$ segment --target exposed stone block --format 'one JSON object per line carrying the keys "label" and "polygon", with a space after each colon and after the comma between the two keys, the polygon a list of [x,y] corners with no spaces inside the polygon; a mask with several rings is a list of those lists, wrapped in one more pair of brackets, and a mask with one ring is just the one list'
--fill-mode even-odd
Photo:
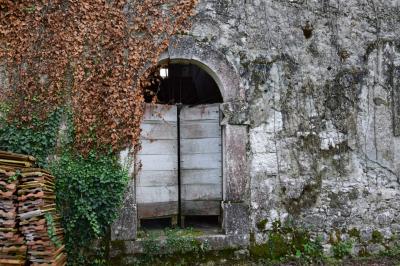
{"label": "exposed stone block", "polygon": [[270,175],[276,175],[278,172],[278,161],[277,154],[275,153],[254,153],[253,156],[251,164],[251,171],[254,173],[264,173]]}
{"label": "exposed stone block", "polygon": [[240,125],[246,125],[250,124],[249,115],[249,108],[248,104],[242,101],[231,101],[233,102],[228,102],[221,104],[221,110],[224,116],[224,118],[222,122],[222,124]]}
{"label": "exposed stone block", "polygon": [[226,178],[225,183],[226,192],[225,195],[225,200],[230,201],[245,201],[249,196],[249,187],[250,181],[249,179],[246,147],[248,140],[248,133],[247,126],[229,125],[225,125],[225,137],[224,139],[226,162],[224,166],[224,170]]}
{"label": "exposed stone block", "polygon": [[119,212],[119,216],[117,220],[112,224],[111,229],[111,241],[118,240],[132,240],[136,239],[137,225],[137,209],[134,189],[134,182],[132,179],[129,184],[128,188],[125,194],[125,198],[122,207]]}
{"label": "exposed stone block", "polygon": [[242,235],[249,234],[250,230],[250,221],[249,212],[250,214],[249,206],[245,203],[241,203],[223,202],[222,206],[223,208],[223,228],[226,234],[231,235]]}
{"label": "exposed stone block", "polygon": [[394,79],[393,83],[393,122],[394,136],[400,137],[400,66],[397,67],[395,67],[393,75]]}
{"label": "exposed stone block", "polygon": [[[248,247],[250,243],[250,238],[249,234],[243,235],[234,235],[212,234],[210,235],[204,235],[195,237],[195,239],[201,242],[206,243],[210,250],[223,250],[228,247],[234,249],[242,249]],[[109,255],[111,259],[125,258],[131,255],[139,254],[145,252],[146,239],[140,239],[133,241],[111,241],[111,247]],[[156,240],[155,240],[160,247],[159,254],[165,253],[166,239],[162,237]]]}

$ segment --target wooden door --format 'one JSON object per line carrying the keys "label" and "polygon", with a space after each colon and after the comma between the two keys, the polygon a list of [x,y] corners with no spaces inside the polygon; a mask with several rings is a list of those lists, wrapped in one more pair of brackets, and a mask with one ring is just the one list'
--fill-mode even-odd
{"label": "wooden door", "polygon": [[140,139],[141,145],[141,149],[135,157],[135,165],[137,165],[136,178],[136,194],[139,219],[148,218],[172,217],[172,223],[176,223],[176,216],[178,213],[178,150],[177,117],[177,106],[167,105],[146,104],[143,120],[141,126],[142,131]]}
{"label": "wooden door", "polygon": [[181,186],[181,212],[182,216],[193,215],[220,215],[220,206],[222,199],[222,156],[220,119],[219,104],[209,104],[207,105],[200,105],[192,107],[188,106],[183,106],[180,112],[180,164]]}

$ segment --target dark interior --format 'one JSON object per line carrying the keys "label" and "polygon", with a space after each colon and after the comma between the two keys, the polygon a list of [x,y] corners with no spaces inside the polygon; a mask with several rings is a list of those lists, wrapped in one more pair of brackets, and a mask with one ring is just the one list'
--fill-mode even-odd
{"label": "dark interior", "polygon": [[197,66],[192,64],[170,64],[164,67],[168,69],[168,76],[164,78],[160,77],[159,70],[154,73],[152,77],[153,84],[145,89],[145,98],[146,102],[152,102],[155,96],[156,103],[163,104],[178,104],[178,103],[190,105],[205,104],[218,103],[223,101],[218,87],[212,77],[203,70]]}
{"label": "dark interior", "polygon": [[185,216],[185,227],[189,227],[194,228],[208,230],[216,228],[218,228],[220,225],[219,217],[217,216]]}
{"label": "dark interior", "polygon": [[150,230],[163,229],[168,227],[172,227],[171,220],[171,218],[156,218],[152,219],[141,219],[141,227],[144,229]]}

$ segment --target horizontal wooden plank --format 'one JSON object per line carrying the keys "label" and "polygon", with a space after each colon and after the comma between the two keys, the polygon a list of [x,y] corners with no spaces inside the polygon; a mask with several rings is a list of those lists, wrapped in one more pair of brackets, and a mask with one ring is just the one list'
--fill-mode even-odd
{"label": "horizontal wooden plank", "polygon": [[172,122],[172,121],[176,122],[177,120],[177,107],[174,105],[164,105],[150,104],[146,104],[145,107],[143,118],[144,123],[145,122],[150,121],[168,121]]}
{"label": "horizontal wooden plank", "polygon": [[209,104],[207,105],[185,106],[183,106],[180,112],[180,117],[181,121],[198,120],[218,120],[219,122],[219,105],[221,104]]}
{"label": "horizontal wooden plank", "polygon": [[151,218],[155,218],[169,216],[178,214],[178,202],[176,201],[174,202],[168,202],[146,203],[139,203],[137,206],[138,214],[138,218],[140,219]]}
{"label": "horizontal wooden plank", "polygon": [[217,153],[222,151],[221,143],[221,139],[220,137],[218,138],[212,138],[190,139],[181,139],[180,144],[181,142],[181,154],[187,154],[208,153]]}
{"label": "horizontal wooden plank", "polygon": [[212,184],[221,185],[222,183],[222,170],[223,169],[220,168],[216,169],[211,169],[189,170],[184,170],[186,169],[181,170],[181,178],[182,184]]}
{"label": "horizontal wooden plank", "polygon": [[142,123],[141,126],[142,131],[141,134],[140,138],[142,139],[153,140],[160,140],[165,139],[176,140],[177,138],[177,125],[174,123]]}
{"label": "horizontal wooden plank", "polygon": [[143,155],[137,155],[136,158],[136,162],[140,164],[141,166],[141,170],[147,171],[151,171],[156,170],[156,171],[165,170],[177,170],[178,166],[178,159],[177,154],[173,155],[147,155],[141,154]]}
{"label": "horizontal wooden plank", "polygon": [[193,184],[189,185],[182,185],[182,191],[181,189],[182,195],[182,200],[222,200],[222,187],[221,185],[209,184]]}
{"label": "horizontal wooden plank", "polygon": [[184,153],[181,157],[181,169],[220,169],[222,168],[221,157],[221,153],[206,153],[202,154],[188,154],[184,155]]}
{"label": "horizontal wooden plank", "polygon": [[150,203],[163,202],[178,201],[178,186],[162,186],[158,187],[136,187],[136,191],[137,203]]}
{"label": "horizontal wooden plank", "polygon": [[220,215],[221,213],[221,201],[184,201],[186,200],[182,201],[182,215],[187,215],[185,216],[192,215]]}
{"label": "horizontal wooden plank", "polygon": [[151,186],[149,187],[158,186],[170,186],[177,185],[178,183],[178,172],[176,171],[145,171],[141,170],[137,175],[136,180],[136,185],[139,186]]}
{"label": "horizontal wooden plank", "polygon": [[220,138],[221,136],[221,127],[218,122],[217,124],[215,121],[208,122],[202,121],[200,122],[187,122],[183,123],[180,125],[180,129],[181,139],[206,138]]}
{"label": "horizontal wooden plank", "polygon": [[177,154],[178,150],[177,148],[178,144],[176,139],[174,140],[144,140],[144,139],[140,141],[141,143],[141,149],[138,153],[138,154],[149,155],[157,155],[155,154],[164,155],[168,155]]}

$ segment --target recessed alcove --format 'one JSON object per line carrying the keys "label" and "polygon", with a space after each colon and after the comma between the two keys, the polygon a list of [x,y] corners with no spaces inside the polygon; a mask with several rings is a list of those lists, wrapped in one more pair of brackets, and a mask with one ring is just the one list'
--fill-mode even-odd
{"label": "recessed alcove", "polygon": [[[141,166],[136,175],[136,201],[138,205],[138,220],[141,229],[151,229],[158,220],[159,227],[185,227],[188,220],[191,227],[208,229],[212,227],[215,233],[221,226],[221,203],[223,199],[222,190],[222,142],[221,115],[219,105],[223,100],[217,84],[207,72],[194,64],[174,63],[162,66],[150,77],[151,85],[145,89],[145,99],[147,103],[142,124],[141,149],[136,160]],[[161,161],[159,167],[149,164],[148,160],[162,160],[172,162],[167,166],[160,166],[165,163]],[[169,218],[169,222],[165,224],[165,218]]]}

